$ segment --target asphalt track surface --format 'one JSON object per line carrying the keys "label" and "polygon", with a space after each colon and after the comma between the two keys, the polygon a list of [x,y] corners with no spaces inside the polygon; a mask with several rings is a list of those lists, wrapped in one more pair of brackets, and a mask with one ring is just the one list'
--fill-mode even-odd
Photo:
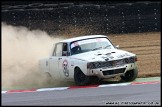
{"label": "asphalt track surface", "polygon": [[152,106],[157,105],[161,105],[161,102],[160,83],[155,83],[157,84],[143,84],[127,85],[123,86],[107,87],[103,87],[83,88],[77,88],[65,90],[60,90],[33,92],[12,93],[8,93],[2,94],[2,105],[51,105],[66,105],[64,106],[73,105],[106,105],[128,105],[126,106],[133,105],[150,105]]}

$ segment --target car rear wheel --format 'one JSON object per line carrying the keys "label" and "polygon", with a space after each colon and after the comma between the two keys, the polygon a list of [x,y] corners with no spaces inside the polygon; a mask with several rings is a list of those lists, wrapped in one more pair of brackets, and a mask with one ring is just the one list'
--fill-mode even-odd
{"label": "car rear wheel", "polygon": [[86,76],[80,69],[81,68],[75,68],[74,77],[74,78],[76,85],[80,85],[79,86],[83,85],[87,85],[91,83],[91,77],[90,76]]}
{"label": "car rear wheel", "polygon": [[121,76],[121,79],[125,81],[132,81],[136,79],[138,75],[138,69],[137,68],[126,72],[124,76]]}

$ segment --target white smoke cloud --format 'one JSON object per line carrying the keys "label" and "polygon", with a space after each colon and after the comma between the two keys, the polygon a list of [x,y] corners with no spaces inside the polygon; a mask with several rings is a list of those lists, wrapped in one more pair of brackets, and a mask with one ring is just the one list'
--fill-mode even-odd
{"label": "white smoke cloud", "polygon": [[[2,38],[2,73],[1,71],[2,77],[2,87],[12,87],[21,86],[30,87],[35,86],[42,87],[48,84],[50,84],[50,81],[39,71],[38,70],[38,60],[49,55],[51,51],[53,44],[63,39],[53,36],[49,36],[46,32],[38,30],[30,30],[25,27],[19,26],[19,27],[8,25],[4,23],[1,24],[2,28],[1,36]],[[54,85],[57,83],[51,83]]]}

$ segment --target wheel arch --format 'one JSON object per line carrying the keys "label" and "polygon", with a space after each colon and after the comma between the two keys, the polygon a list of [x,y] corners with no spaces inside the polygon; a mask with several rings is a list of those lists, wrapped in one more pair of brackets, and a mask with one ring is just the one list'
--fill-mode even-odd
{"label": "wheel arch", "polygon": [[79,66],[75,66],[74,68],[74,72],[77,70],[75,69],[80,69],[82,71],[80,67]]}
{"label": "wheel arch", "polygon": [[80,69],[86,76],[86,74],[81,67],[77,66],[74,67],[74,71],[75,73],[76,69]]}

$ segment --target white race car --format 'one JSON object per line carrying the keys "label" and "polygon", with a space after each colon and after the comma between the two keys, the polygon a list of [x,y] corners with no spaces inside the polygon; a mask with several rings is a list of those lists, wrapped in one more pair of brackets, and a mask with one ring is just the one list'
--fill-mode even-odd
{"label": "white race car", "polygon": [[104,79],[113,77],[118,76],[120,76],[122,80],[127,81],[132,81],[137,78],[138,72],[136,61],[137,61],[137,56],[134,54],[126,51],[120,50],[119,51],[118,46],[114,46],[107,36],[101,35],[90,35],[86,36],[82,36],[64,40],[57,43],[53,46],[52,52],[50,56],[46,58],[39,60],[39,64],[40,68],[41,71],[46,73],[52,77],[52,78],[57,80],[66,81],[70,80],[75,81],[76,85],[87,85],[93,82],[97,79],[101,80]]}

